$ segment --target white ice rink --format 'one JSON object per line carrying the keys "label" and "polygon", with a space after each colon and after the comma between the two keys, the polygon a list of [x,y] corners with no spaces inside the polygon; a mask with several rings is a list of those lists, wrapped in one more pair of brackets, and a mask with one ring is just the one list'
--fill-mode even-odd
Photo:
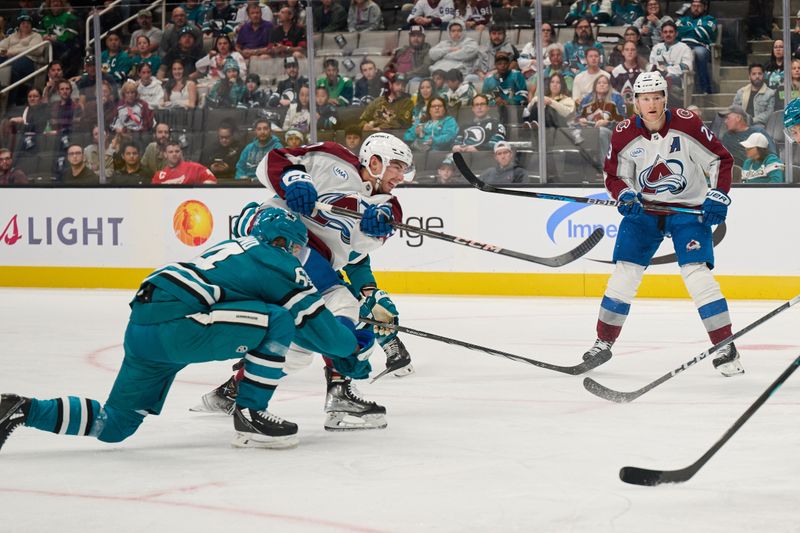
{"label": "white ice rink", "polygon": [[[0,452],[0,532],[352,531],[697,532],[800,532],[800,373],[794,375],[696,476],[687,483],[652,488],[624,485],[617,476],[623,465],[674,469],[697,460],[800,352],[800,312],[793,307],[740,340],[745,376],[723,379],[706,360],[629,404],[617,405],[593,396],[582,388],[582,376],[569,376],[404,334],[418,373],[400,380],[391,376],[360,388],[365,396],[387,406],[389,427],[384,431],[332,433],[323,430],[324,381],[320,363],[282,381],[270,410],[300,425],[300,447],[283,451],[234,449],[229,444],[233,431],[229,418],[188,412],[201,395],[228,377],[230,364],[214,363],[192,366],[179,375],[161,416],[149,416],[136,434],[121,444],[107,445],[89,438],[58,436],[20,427]],[[73,395],[105,400],[122,357],[121,341],[132,291],[97,291],[1,289],[0,294],[0,391],[46,398]],[[573,365],[592,343],[599,299],[428,297],[396,296],[404,325],[558,364]],[[637,389],[694,357],[710,345],[693,305],[687,300],[638,300],[610,361],[590,374],[605,385],[621,390]],[[779,305],[772,301],[731,301],[735,331]],[[382,357],[373,366],[382,370]]]}

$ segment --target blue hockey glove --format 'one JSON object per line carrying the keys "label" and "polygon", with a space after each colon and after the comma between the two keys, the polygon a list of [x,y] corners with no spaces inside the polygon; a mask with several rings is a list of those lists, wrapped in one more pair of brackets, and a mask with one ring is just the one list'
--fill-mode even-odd
{"label": "blue hockey glove", "polygon": [[290,210],[303,215],[309,216],[313,213],[318,196],[310,175],[298,169],[291,169],[282,175],[281,179],[283,188],[285,193],[284,198]]}
{"label": "blue hockey glove", "polygon": [[643,211],[643,206],[641,202],[641,193],[636,193],[630,190],[627,190],[619,196],[618,212],[625,217],[632,218],[638,217]]}
{"label": "blue hockey glove", "polygon": [[[364,301],[361,308],[366,311],[365,316],[370,317],[377,321],[384,322],[388,324],[397,324],[398,311],[395,305],[386,292],[376,288]],[[381,344],[389,338],[396,336],[396,330],[379,326],[373,326],[375,333],[379,336],[388,338],[386,339],[380,339]]]}
{"label": "blue hockey glove", "polygon": [[731,202],[730,198],[724,193],[716,189],[712,189],[707,192],[706,198],[702,206],[703,215],[702,222],[707,226],[711,226],[720,224],[725,221],[727,214],[728,207]]}
{"label": "blue hockey glove", "polygon": [[365,234],[374,237],[387,237],[392,234],[393,229],[391,223],[393,219],[391,206],[387,204],[382,204],[378,205],[369,205],[366,209],[360,223],[360,229]]}

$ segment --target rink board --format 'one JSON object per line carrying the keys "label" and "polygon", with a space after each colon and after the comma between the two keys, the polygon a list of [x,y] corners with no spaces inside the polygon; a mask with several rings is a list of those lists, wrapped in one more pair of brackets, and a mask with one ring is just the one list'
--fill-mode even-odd
{"label": "rink board", "polygon": [[[245,203],[263,198],[264,189],[220,188],[173,188],[165,189],[6,189],[0,207],[0,286],[134,288],[153,267],[172,261],[189,259],[209,245],[229,237],[229,221]],[[558,270],[410,233],[399,232],[371,257],[381,285],[391,292],[456,294],[580,296],[600,296],[612,267],[610,261],[620,217],[614,208],[488,194],[472,189],[399,189],[405,223],[542,257],[555,256],[577,246],[598,225],[607,230],[605,239],[585,257]],[[731,194],[733,201],[727,223],[715,231],[716,275],[728,297],[784,299],[800,293],[800,258],[797,209],[800,189],[790,188],[735,188]],[[638,294],[650,297],[686,297],[674,258],[671,240],[664,240]],[[606,197],[603,189],[547,189],[548,193],[578,196]],[[194,244],[183,243],[178,234]],[[189,209],[179,207],[189,201]]]}

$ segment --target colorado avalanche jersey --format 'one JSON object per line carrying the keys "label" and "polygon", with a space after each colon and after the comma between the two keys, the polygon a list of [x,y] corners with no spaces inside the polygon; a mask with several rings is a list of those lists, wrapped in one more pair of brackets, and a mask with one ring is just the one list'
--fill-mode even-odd
{"label": "colorado avalanche jersey", "polygon": [[[318,201],[362,213],[369,204],[391,203],[395,222],[403,219],[400,205],[396,198],[387,194],[376,194],[370,183],[362,180],[360,172],[361,166],[357,157],[343,146],[333,142],[323,142],[292,149],[273,149],[259,164],[256,171],[257,179],[268,189],[277,195],[263,204],[287,209],[281,177],[287,169],[301,169],[310,175],[318,194]],[[309,233],[309,246],[328,259],[335,270],[343,268],[348,262],[351,252],[368,253],[380,247],[385,239],[368,236],[361,232],[358,220],[336,214],[317,211],[313,217],[302,217]]]}
{"label": "colorado avalanche jersey", "polygon": [[631,189],[641,193],[647,203],[675,204],[694,207],[702,204],[710,186],[727,194],[730,188],[733,159],[729,152],[697,116],[684,109],[666,110],[666,122],[659,132],[650,133],[638,116],[629,118],[617,125],[612,135],[611,145],[604,164],[605,185],[611,196],[616,200],[624,189]]}

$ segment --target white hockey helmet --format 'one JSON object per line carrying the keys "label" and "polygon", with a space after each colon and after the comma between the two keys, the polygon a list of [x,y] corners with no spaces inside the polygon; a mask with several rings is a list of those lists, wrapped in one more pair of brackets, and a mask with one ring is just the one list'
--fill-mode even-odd
{"label": "white hockey helmet", "polygon": [[[394,160],[399,161],[407,165],[403,178],[405,182],[409,182],[413,180],[415,173],[413,154],[407,145],[400,139],[390,134],[380,132],[373,134],[366,138],[361,147],[359,153],[359,161],[376,179],[379,184],[382,177],[389,162]],[[369,164],[373,155],[378,157],[381,160],[383,168],[380,175],[374,175],[369,169]]]}
{"label": "white hockey helmet", "polygon": [[664,95],[667,96],[668,86],[666,81],[663,77],[660,72],[656,71],[644,72],[639,74],[634,83],[633,88],[634,96],[646,93],[658,92],[663,91]]}

